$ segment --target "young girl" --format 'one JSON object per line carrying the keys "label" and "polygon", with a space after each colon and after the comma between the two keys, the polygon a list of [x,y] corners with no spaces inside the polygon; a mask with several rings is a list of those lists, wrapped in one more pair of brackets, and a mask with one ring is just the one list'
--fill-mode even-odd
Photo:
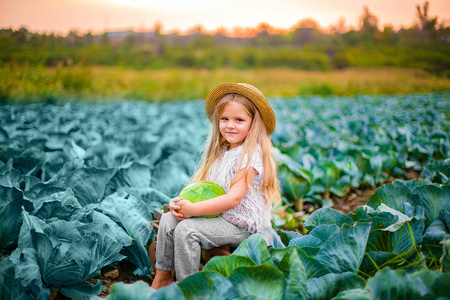
{"label": "young girl", "polygon": [[[273,111],[261,92],[252,85],[241,83],[223,83],[213,88],[207,96],[205,107],[206,113],[212,124],[211,132],[207,141],[201,165],[190,181],[211,181],[221,186],[227,194],[202,202],[194,203],[176,197],[170,201],[170,211],[161,217],[156,252],[156,274],[152,284],[155,289],[171,284],[174,280],[172,271],[175,266],[176,280],[180,281],[199,270],[201,250],[228,244],[237,246],[252,234],[260,232],[265,226],[271,227],[271,209],[273,202],[280,202],[280,195],[276,164],[271,154],[272,148],[270,137],[275,127],[276,119]],[[219,214],[223,214],[215,218],[189,218],[195,216]]]}

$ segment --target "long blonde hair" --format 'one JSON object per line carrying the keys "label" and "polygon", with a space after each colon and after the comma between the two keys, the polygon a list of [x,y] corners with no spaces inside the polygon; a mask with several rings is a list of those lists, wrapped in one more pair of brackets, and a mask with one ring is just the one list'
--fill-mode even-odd
{"label": "long blonde hair", "polygon": [[[253,154],[259,145],[262,153],[263,169],[264,167],[262,189],[266,205],[269,206],[274,203],[277,205],[281,200],[279,182],[277,174],[277,166],[272,154],[273,146],[259,111],[255,105],[247,98],[239,94],[226,94],[218,101],[211,119],[212,126],[209,136],[205,143],[205,148],[200,166],[191,179],[191,182],[205,181],[208,173],[214,162],[219,157],[220,149],[227,142],[219,130],[219,126],[220,114],[228,102],[235,102],[241,104],[252,119],[252,124],[243,144],[243,148],[238,167],[239,171],[243,159],[247,154],[248,160],[243,173],[246,185],[250,190],[252,185],[247,182],[247,178],[251,168],[251,162]],[[241,177],[232,180],[231,186],[233,186]]]}

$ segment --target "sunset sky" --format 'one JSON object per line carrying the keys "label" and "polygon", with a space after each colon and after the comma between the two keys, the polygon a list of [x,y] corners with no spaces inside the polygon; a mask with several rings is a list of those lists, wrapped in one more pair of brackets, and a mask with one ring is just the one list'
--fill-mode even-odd
{"label": "sunset sky", "polygon": [[[416,13],[416,4],[424,5],[425,1],[405,0],[348,0],[342,1],[330,0],[172,0],[0,0],[0,28],[10,28],[17,29],[25,25],[32,32],[67,34],[71,29],[81,33],[91,32],[98,33],[105,31],[118,31],[130,29],[137,31],[145,31],[152,30],[156,22],[162,23],[163,31],[168,32],[175,30],[184,31],[201,24],[206,30],[214,30],[220,27],[231,29],[235,27],[255,27],[260,23],[265,22],[277,28],[288,29],[304,18],[311,18],[317,21],[321,27],[326,28],[333,24],[337,24],[341,18],[345,18],[345,26],[357,27],[359,18],[363,11],[363,6],[368,6],[369,10],[379,18],[379,24],[381,28],[386,25],[393,25],[396,29],[402,26],[409,27],[417,20]],[[438,16],[439,23],[444,22],[448,27],[450,22],[450,0],[430,0],[429,16]]]}

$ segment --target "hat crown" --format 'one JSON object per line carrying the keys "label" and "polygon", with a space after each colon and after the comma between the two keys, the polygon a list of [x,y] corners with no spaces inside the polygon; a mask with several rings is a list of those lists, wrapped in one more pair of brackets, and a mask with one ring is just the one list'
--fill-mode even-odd
{"label": "hat crown", "polygon": [[236,83],[243,86],[249,89],[258,94],[262,97],[265,98],[262,92],[257,88],[252,85],[245,83]]}

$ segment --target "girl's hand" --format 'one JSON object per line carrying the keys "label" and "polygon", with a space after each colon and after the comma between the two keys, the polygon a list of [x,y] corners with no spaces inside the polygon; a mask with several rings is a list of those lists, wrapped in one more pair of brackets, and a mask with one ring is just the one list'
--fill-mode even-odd
{"label": "girl's hand", "polygon": [[178,205],[178,201],[183,199],[176,197],[172,199],[171,199],[169,203],[169,207],[170,211],[175,218],[181,221],[185,219],[184,215],[181,213],[180,212],[180,208],[182,208]]}
{"label": "girl's hand", "polygon": [[180,207],[179,212],[180,213],[186,218],[189,218],[195,215],[194,212],[194,208],[195,204],[190,202],[190,201],[178,198],[180,199],[175,203]]}

